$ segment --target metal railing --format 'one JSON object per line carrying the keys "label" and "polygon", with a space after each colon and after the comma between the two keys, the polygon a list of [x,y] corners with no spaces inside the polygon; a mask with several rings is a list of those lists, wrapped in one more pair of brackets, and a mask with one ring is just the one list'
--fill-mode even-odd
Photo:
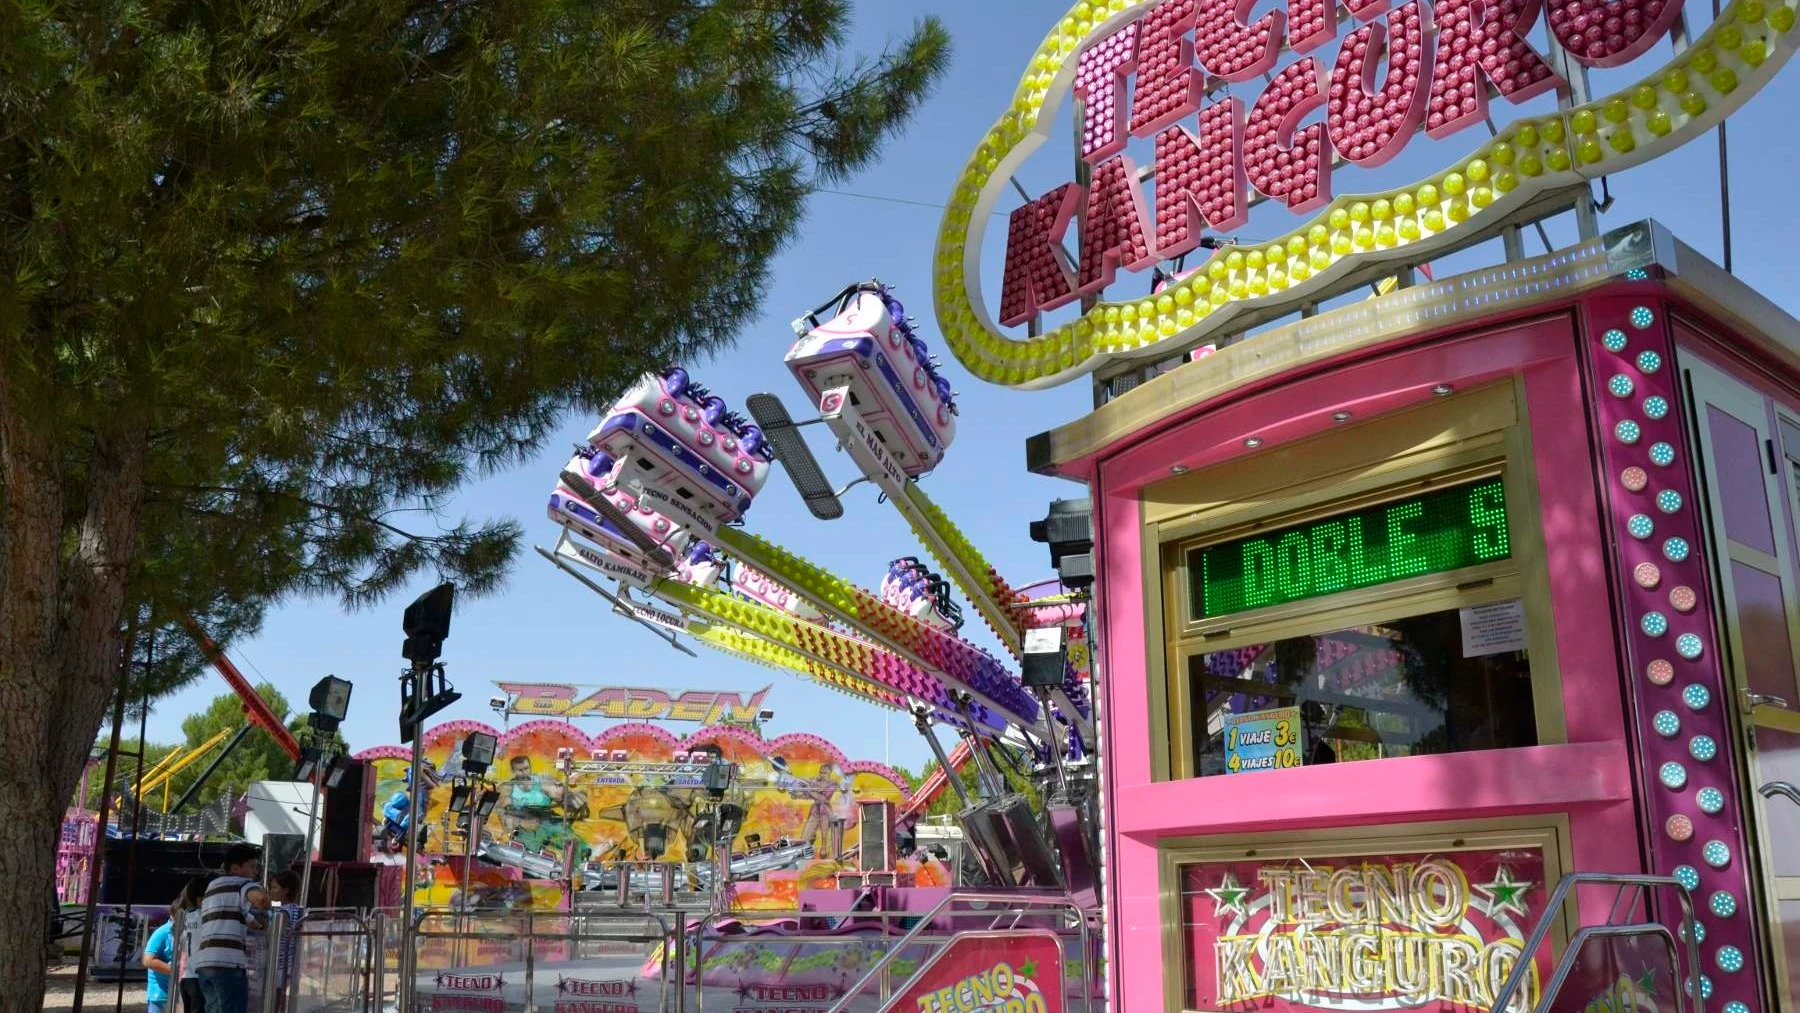
{"label": "metal railing", "polygon": [[1800,789],[1790,782],[1777,780],[1765,783],[1759,789],[1759,794],[1766,798],[1773,798],[1780,795],[1796,805],[1800,805]]}
{"label": "metal railing", "polygon": [[[1702,1009],[1704,999],[1686,984],[1688,978],[1698,979],[1700,961],[1693,904],[1687,888],[1673,877],[1606,873],[1571,873],[1558,883],[1504,985],[1496,992],[1490,1009],[1495,1013],[1510,1012],[1536,967],[1536,956],[1548,940],[1552,927],[1561,920],[1562,910],[1578,886],[1618,887],[1606,924],[1582,927],[1573,935],[1543,989],[1533,1013],[1551,1010],[1559,993],[1580,960],[1586,943],[1597,939],[1650,938],[1659,940],[1668,948],[1671,968],[1675,977],[1676,1013]],[[1687,954],[1685,976],[1676,939],[1664,923],[1649,921],[1613,923],[1621,914],[1633,912],[1644,901],[1646,889],[1673,888],[1682,908],[1681,935]]]}
{"label": "metal railing", "polygon": [[[928,929],[932,920],[995,914],[994,910],[942,912],[935,908],[927,911],[856,909],[834,910],[737,910],[712,912],[696,923],[694,934],[697,953],[691,963],[697,1008],[704,1008],[706,976],[720,949],[734,946],[805,945],[840,948],[852,952],[869,947],[872,934],[886,949],[890,944],[898,951],[904,948],[894,940],[923,919],[922,929]],[[764,934],[753,931],[737,934],[707,936],[710,929],[726,921],[740,922],[755,929],[791,922],[797,927],[777,934]],[[948,942],[955,932],[919,934],[914,943]],[[895,961],[889,961],[887,968],[880,968],[881,997],[885,999],[890,991],[890,972]],[[858,929],[874,930],[857,934]]]}
{"label": "metal railing", "polygon": [[[525,1010],[548,1010],[554,1001],[547,993],[570,981],[629,981],[660,993],[645,1009],[673,1013],[706,1007],[708,968],[721,989],[743,984],[720,965],[734,946],[765,946],[797,956],[868,969],[829,1013],[842,1013],[853,1000],[877,999],[884,1004],[939,950],[967,932],[1046,927],[1079,942],[1081,959],[1059,969],[1069,993],[1079,986],[1088,1003],[1097,996],[1092,916],[1067,896],[954,890],[923,910],[683,911],[679,907],[594,905],[563,912],[522,910],[484,911],[432,908],[416,912],[411,925],[400,911],[317,910],[293,925],[277,920],[269,941],[272,957],[292,935],[286,976],[252,1003],[262,1013],[378,1013],[415,1008],[436,975],[489,968],[504,975],[516,1004],[521,985]],[[743,932],[732,932],[726,921],[741,921]],[[612,963],[623,957],[630,969]]]}
{"label": "metal railing", "polygon": [[[664,944],[682,937],[688,917],[681,912],[648,910],[590,910],[575,912],[546,912],[529,910],[483,913],[437,908],[420,912],[419,926],[405,937],[412,940],[414,951],[410,966],[413,980],[405,983],[401,993],[409,1003],[425,973],[416,953],[420,942],[439,939],[457,943],[491,940],[519,944],[522,949],[522,967],[526,1010],[535,1009],[539,973],[546,968],[578,961],[583,943],[642,943],[646,949],[659,942]],[[682,1013],[685,1009],[684,968],[685,947],[676,946],[672,969],[666,962],[661,971],[658,1008],[666,1013]],[[540,958],[539,949],[546,944],[566,944],[575,957],[565,961]],[[479,926],[498,920],[512,922],[517,931],[503,931]],[[436,919],[454,925],[448,930],[430,927]],[[562,924],[561,931],[545,931],[545,922]],[[672,915],[682,924],[671,924],[668,915]],[[671,969],[675,987],[671,988]]]}
{"label": "metal railing", "polygon": [[[383,914],[346,908],[313,910],[296,923],[284,926],[294,937],[285,986],[287,1013],[320,1013],[327,1010],[351,1013],[380,1013],[384,989],[381,942]],[[276,956],[278,973],[281,967],[279,955]],[[273,937],[270,945],[280,945]]]}
{"label": "metal railing", "polygon": [[[882,981],[881,999],[885,1002],[891,995],[887,987],[887,969],[941,918],[971,917],[992,914],[992,920],[984,931],[1001,931],[1018,927],[1019,920],[1031,913],[1030,909],[1057,909],[1072,913],[1081,944],[1083,996],[1089,999],[1093,996],[1093,965],[1088,912],[1067,895],[1046,895],[1042,896],[964,891],[953,891],[925,912],[910,916],[918,919],[917,923],[890,946],[874,965],[829,1008],[825,1013],[846,1013],[847,1008],[875,982]],[[949,909],[956,903],[999,905],[997,910],[954,911]],[[943,937],[943,944],[948,945],[963,933],[959,931]],[[1011,914],[1011,924],[1002,928],[1000,921]]]}

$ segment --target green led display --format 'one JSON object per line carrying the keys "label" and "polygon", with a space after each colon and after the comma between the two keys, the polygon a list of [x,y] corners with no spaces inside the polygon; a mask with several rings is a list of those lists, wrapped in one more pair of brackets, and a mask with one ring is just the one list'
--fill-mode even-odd
{"label": "green led display", "polygon": [[1192,617],[1203,619],[1509,558],[1510,548],[1503,485],[1499,478],[1442,490],[1261,535],[1191,550],[1188,557]]}

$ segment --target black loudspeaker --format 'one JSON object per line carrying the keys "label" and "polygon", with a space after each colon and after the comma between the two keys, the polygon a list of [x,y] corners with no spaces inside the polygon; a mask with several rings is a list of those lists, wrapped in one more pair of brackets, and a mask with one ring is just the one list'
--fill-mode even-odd
{"label": "black loudspeaker", "polygon": [[378,907],[378,884],[381,868],[374,864],[348,864],[326,865],[315,864],[309,890],[308,905],[314,909],[343,908],[366,910]]}
{"label": "black loudspeaker", "polygon": [[1047,810],[1062,869],[1065,885],[1074,900],[1085,908],[1094,908],[1099,904],[1098,884],[1087,825],[1080,810],[1073,806],[1051,805]]}
{"label": "black loudspeaker", "polygon": [[374,771],[366,761],[347,759],[341,761],[342,774],[337,787],[327,791],[320,815],[319,861],[360,863],[368,861],[371,835],[365,830],[373,810]]}
{"label": "black loudspeaker", "polygon": [[274,874],[282,871],[298,869],[305,862],[307,837],[303,834],[265,834],[260,843],[262,850],[262,866],[266,883]]}
{"label": "black loudspeaker", "polygon": [[1018,795],[1010,795],[975,805],[961,814],[961,821],[970,847],[993,884],[1005,887],[1025,886],[1062,887],[1062,872],[1058,860],[1026,799]]}
{"label": "black loudspeaker", "polygon": [[220,871],[229,843],[205,843],[143,839],[137,840],[103,837],[101,841],[102,876],[99,903],[111,905],[166,905],[172,902],[192,876]]}
{"label": "black loudspeaker", "polygon": [[998,809],[1008,831],[1018,862],[1018,878],[1022,885],[1049,888],[1060,888],[1064,886],[1062,870],[1058,857],[1045,834],[1036,814],[1023,796],[1012,795],[999,801]]}
{"label": "black loudspeaker", "polygon": [[896,867],[897,856],[894,840],[895,807],[890,801],[866,799],[858,801],[860,822],[858,870],[864,872],[889,871]]}
{"label": "black loudspeaker", "polygon": [[1064,683],[1066,664],[1065,630],[1058,626],[1026,630],[1023,640],[1021,683],[1029,689],[1059,689]]}

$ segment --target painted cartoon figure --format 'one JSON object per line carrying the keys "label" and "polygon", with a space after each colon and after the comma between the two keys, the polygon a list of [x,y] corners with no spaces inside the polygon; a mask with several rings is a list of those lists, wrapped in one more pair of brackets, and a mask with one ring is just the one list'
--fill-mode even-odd
{"label": "painted cartoon figure", "polygon": [[[382,826],[377,842],[382,850],[389,853],[399,852],[404,847],[411,818],[413,771],[409,767],[404,774],[401,786],[393,792],[382,808]],[[428,827],[421,827],[418,835],[417,844],[422,847],[428,831]],[[427,773],[425,790],[429,791],[434,781]]]}
{"label": "painted cartoon figure", "polygon": [[834,762],[826,761],[820,764],[817,774],[792,791],[794,797],[810,802],[810,807],[799,838],[814,845],[818,854],[834,859],[843,853],[845,833],[854,803],[850,780],[840,775]]}
{"label": "painted cartoon figure", "polygon": [[588,817],[585,794],[568,790],[555,778],[534,773],[531,758],[516,754],[509,762],[510,779],[500,785],[502,798],[501,821],[511,840],[533,850],[556,849],[573,839],[576,846],[576,862],[585,862],[591,850],[575,833],[570,824]]}

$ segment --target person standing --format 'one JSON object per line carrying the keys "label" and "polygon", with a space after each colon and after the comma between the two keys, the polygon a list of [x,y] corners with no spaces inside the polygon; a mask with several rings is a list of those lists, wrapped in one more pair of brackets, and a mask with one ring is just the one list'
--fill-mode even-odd
{"label": "person standing", "polygon": [[285,870],[270,877],[269,889],[272,905],[279,908],[285,915],[285,930],[278,951],[272,955],[270,966],[275,975],[284,1008],[290,978],[294,972],[298,948],[299,926],[305,917],[305,909],[301,895],[303,877],[291,870]]}
{"label": "person standing", "polygon": [[146,999],[148,1013],[167,1013],[170,997],[171,978],[174,972],[171,962],[175,959],[175,942],[174,931],[175,919],[178,912],[178,903],[170,907],[170,918],[153,931],[147,941],[141,961],[147,970]]}
{"label": "person standing", "polygon": [[268,897],[255,880],[260,870],[260,850],[250,845],[240,843],[226,852],[221,875],[211,881],[201,902],[194,963],[208,1013],[248,1013],[248,996],[246,938],[252,918],[268,905]]}
{"label": "person standing", "polygon": [[209,873],[196,876],[188,881],[176,902],[176,910],[172,916],[177,925],[180,958],[178,987],[181,1000],[182,1013],[205,1013],[205,1004],[194,962],[196,938],[200,924],[200,907],[213,875]]}
{"label": "person standing", "polygon": [[260,1002],[264,984],[272,980],[279,993],[286,987],[286,969],[296,942],[295,925],[304,910],[297,903],[302,877],[290,869],[275,873],[268,878],[269,908],[281,907],[287,919],[285,935],[279,948],[273,951],[268,947],[267,924],[250,926],[247,936],[247,979],[250,1001],[253,1006]]}

